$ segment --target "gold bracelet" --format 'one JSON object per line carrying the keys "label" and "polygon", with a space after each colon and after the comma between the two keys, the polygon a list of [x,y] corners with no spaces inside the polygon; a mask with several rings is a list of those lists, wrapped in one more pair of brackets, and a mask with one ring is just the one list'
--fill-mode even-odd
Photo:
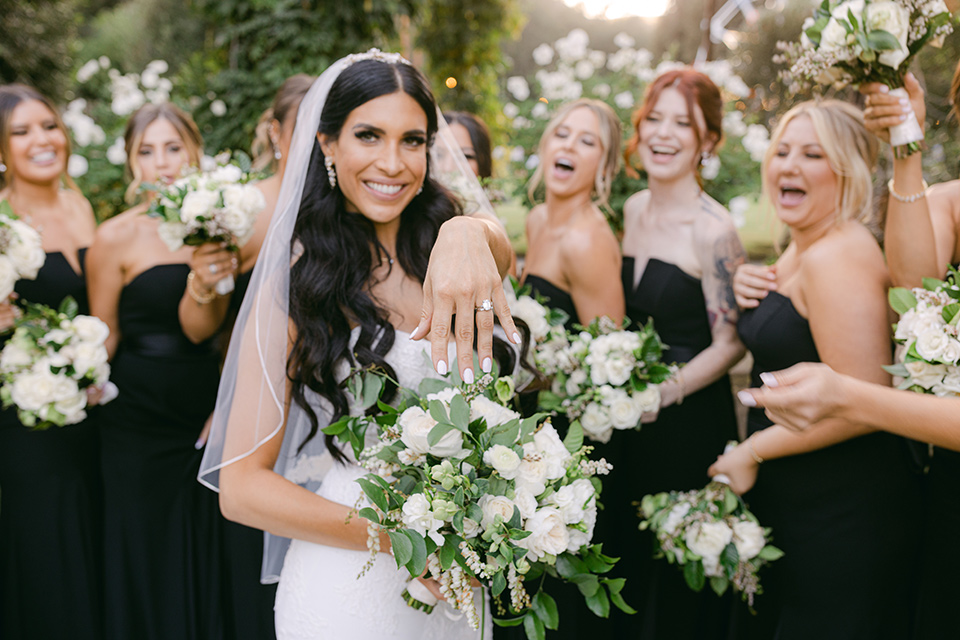
{"label": "gold bracelet", "polygon": [[206,294],[202,294],[197,292],[194,286],[194,282],[196,275],[192,269],[187,276],[187,291],[191,298],[199,304],[204,305],[213,301],[218,295],[216,291],[214,290]]}
{"label": "gold bracelet", "polygon": [[752,436],[745,441],[748,446],[748,450],[751,455],[753,459],[758,465],[763,463],[764,459],[757,453],[753,445]]}
{"label": "gold bracelet", "polygon": [[685,384],[682,374],[682,372],[678,371],[674,378],[679,388],[679,396],[675,403],[677,405],[681,405],[686,395]]}
{"label": "gold bracelet", "polygon": [[897,201],[908,204],[915,202],[925,197],[928,186],[926,181],[922,179],[922,185],[923,189],[918,193],[907,195],[903,195],[897,192],[894,187],[894,180],[892,177],[887,184],[890,195]]}

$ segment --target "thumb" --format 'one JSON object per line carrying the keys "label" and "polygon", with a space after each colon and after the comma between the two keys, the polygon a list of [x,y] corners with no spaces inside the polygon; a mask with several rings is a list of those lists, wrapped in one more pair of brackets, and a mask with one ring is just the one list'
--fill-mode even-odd
{"label": "thumb", "polygon": [[916,96],[923,91],[919,82],[912,72],[908,72],[904,78],[904,87],[910,96],[912,97]]}

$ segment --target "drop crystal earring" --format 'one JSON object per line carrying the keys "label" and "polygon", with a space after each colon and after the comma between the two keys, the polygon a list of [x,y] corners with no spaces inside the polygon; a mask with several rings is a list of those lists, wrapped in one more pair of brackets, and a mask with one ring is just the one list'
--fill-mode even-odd
{"label": "drop crystal earring", "polygon": [[328,178],[331,189],[336,189],[337,177],[332,157],[327,156],[324,161],[328,176]]}
{"label": "drop crystal earring", "polygon": [[7,168],[7,167],[1,160],[0,162],[0,173],[6,172]]}

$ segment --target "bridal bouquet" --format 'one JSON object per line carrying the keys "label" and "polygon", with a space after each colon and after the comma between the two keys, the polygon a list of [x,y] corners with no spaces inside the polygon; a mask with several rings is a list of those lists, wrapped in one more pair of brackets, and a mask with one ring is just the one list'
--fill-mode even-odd
{"label": "bridal bouquet", "polygon": [[[222,154],[215,159],[215,166],[207,170],[193,170],[170,184],[150,185],[145,187],[157,193],[146,214],[160,219],[159,234],[170,250],[175,251],[185,245],[194,246],[215,241],[227,242],[233,248],[243,246],[252,235],[256,218],[266,205],[262,192],[250,183],[250,159],[243,154],[237,154],[233,163],[228,162],[230,156]],[[234,283],[231,275],[217,282],[217,293],[224,295],[233,290]]]}
{"label": "bridal bouquet", "polygon": [[696,491],[660,493],[643,497],[640,506],[641,530],[649,528],[655,534],[659,548],[656,554],[681,567],[688,586],[696,592],[702,591],[708,577],[712,589],[721,596],[731,585],[752,608],[755,595],[762,593],[758,572],[762,566],[781,557],[784,552],[769,544],[770,530],[759,525],[755,516],[748,511],[743,501],[723,481],[712,481],[704,488]]}
{"label": "bridal bouquet", "polygon": [[[782,52],[777,61],[790,63],[789,70],[780,74],[794,92],[811,83],[830,84],[840,87],[850,83],[879,82],[891,88],[891,95],[907,97],[902,81],[911,60],[927,42],[938,47],[953,29],[951,13],[943,0],[825,0],[804,24],[800,43],[780,44]],[[923,132],[915,117],[891,129],[891,143],[896,154],[901,157],[920,150],[919,142],[923,140]]]}
{"label": "bridal bouquet", "polygon": [[42,247],[40,235],[34,228],[18,219],[8,201],[4,200],[0,202],[0,300],[5,300],[13,293],[16,282],[20,279],[35,279],[45,260],[45,254]]}
{"label": "bridal bouquet", "polygon": [[899,356],[900,362],[885,368],[888,372],[903,379],[900,388],[941,396],[960,396],[960,303],[960,275],[952,266],[946,281],[924,278],[923,287],[910,290],[903,288],[890,289],[889,298],[891,306],[901,316],[895,328],[894,340],[904,346]]}
{"label": "bridal bouquet", "polygon": [[0,353],[0,397],[4,407],[16,406],[19,419],[24,425],[41,429],[78,423],[85,418],[88,404],[87,387],[105,385],[111,372],[104,343],[109,333],[107,325],[95,317],[77,314],[77,303],[68,297],[57,311],[43,305],[27,304],[24,314],[16,320],[14,333]]}
{"label": "bridal bouquet", "polygon": [[[511,384],[496,385],[489,374],[475,384],[453,386],[441,380],[424,380],[418,394],[401,389],[402,402],[395,408],[378,401],[383,380],[371,371],[352,376],[349,385],[354,397],[375,414],[346,417],[323,431],[351,444],[359,462],[372,473],[358,481],[371,505],[358,510],[370,523],[372,554],[379,550],[379,530],[387,530],[397,565],[406,567],[414,578],[425,573],[437,581],[448,602],[465,614],[474,628],[481,626],[470,583],[473,578],[490,588],[501,617],[495,621],[504,627],[523,624],[529,638],[543,638],[544,629],[557,629],[560,616],[553,598],[540,588],[539,576],[548,573],[576,583],[593,612],[606,618],[611,604],[630,611],[620,595],[624,580],[603,578],[617,560],[603,555],[600,545],[591,545],[600,486],[598,477],[612,468],[603,460],[589,460],[590,447],[582,445],[582,431],[574,426],[562,441],[543,413],[525,419],[486,394],[511,388]],[[429,612],[436,601],[415,578],[402,595],[411,605]],[[367,428],[378,428],[378,442],[364,449]],[[532,595],[525,585],[538,585]]]}
{"label": "bridal bouquet", "polygon": [[[657,410],[660,405],[659,385],[676,372],[676,367],[662,363],[664,346],[651,322],[635,331],[619,330],[607,317],[596,319],[585,331],[567,335],[567,347],[547,356],[535,354],[534,361],[547,358],[558,363],[551,390],[540,392],[540,407],[562,413],[572,422],[577,421],[590,439],[604,443],[610,441],[613,430],[636,429],[643,413]],[[534,351],[542,351],[538,344]],[[546,374],[547,368],[539,368]]]}

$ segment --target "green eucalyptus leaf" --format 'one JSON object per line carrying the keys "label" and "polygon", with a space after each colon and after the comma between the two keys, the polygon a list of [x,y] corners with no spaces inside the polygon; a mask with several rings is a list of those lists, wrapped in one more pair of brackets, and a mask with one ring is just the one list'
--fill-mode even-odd
{"label": "green eucalyptus leaf", "polygon": [[457,394],[453,396],[450,402],[450,420],[455,427],[461,431],[468,432],[470,420],[470,408],[466,401],[462,395]]}
{"label": "green eucalyptus leaf", "polygon": [[575,420],[569,425],[567,433],[563,441],[564,446],[569,453],[573,454],[580,450],[583,445],[584,439],[584,435],[582,427],[579,420]]}

